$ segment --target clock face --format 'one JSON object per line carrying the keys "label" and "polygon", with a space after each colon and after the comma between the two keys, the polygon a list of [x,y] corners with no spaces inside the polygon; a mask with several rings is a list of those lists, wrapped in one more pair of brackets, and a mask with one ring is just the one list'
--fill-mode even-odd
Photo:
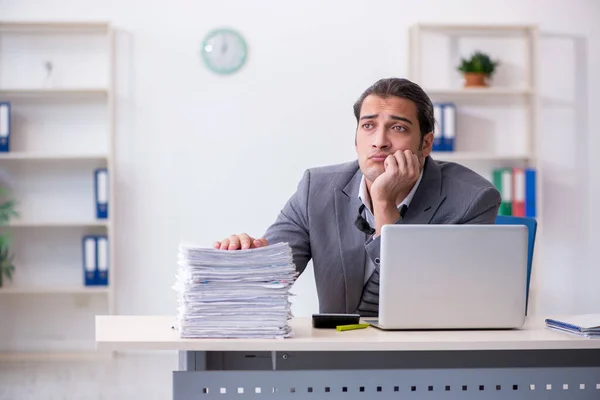
{"label": "clock face", "polygon": [[212,71],[221,74],[230,74],[240,69],[243,65],[247,56],[247,48],[244,40],[238,32],[228,29],[220,29],[211,32],[207,35],[202,45],[201,53],[206,64]]}

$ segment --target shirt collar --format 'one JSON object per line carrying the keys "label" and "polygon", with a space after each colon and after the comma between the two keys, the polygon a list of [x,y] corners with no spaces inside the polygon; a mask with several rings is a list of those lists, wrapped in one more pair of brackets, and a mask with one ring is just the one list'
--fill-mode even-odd
{"label": "shirt collar", "polygon": [[[365,177],[363,173],[360,183],[358,197],[368,210],[372,213],[369,205],[371,201],[369,194],[367,190]],[[409,193],[406,197],[401,203],[397,205],[398,211],[405,204],[408,208],[411,202],[422,179],[423,175],[423,170],[422,168],[418,179]]]}

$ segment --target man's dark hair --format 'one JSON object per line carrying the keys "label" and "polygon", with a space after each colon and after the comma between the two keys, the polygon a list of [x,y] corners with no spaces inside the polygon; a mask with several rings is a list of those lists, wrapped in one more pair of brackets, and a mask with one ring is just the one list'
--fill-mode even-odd
{"label": "man's dark hair", "polygon": [[356,119],[358,124],[360,116],[360,112],[363,102],[368,95],[375,95],[384,98],[394,96],[407,99],[412,101],[416,104],[417,110],[417,115],[421,132],[421,142],[427,133],[434,131],[434,116],[433,105],[430,99],[420,86],[407,79],[401,78],[386,78],[376,82],[363,93],[353,106]]}

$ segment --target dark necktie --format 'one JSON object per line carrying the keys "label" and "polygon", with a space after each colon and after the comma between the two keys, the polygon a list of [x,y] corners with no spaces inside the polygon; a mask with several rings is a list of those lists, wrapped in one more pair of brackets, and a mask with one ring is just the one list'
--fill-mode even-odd
{"label": "dark necktie", "polygon": [[[369,223],[362,215],[366,207],[363,203],[359,208],[357,217],[355,221],[355,226],[361,231],[369,235],[373,235],[375,233],[375,229],[371,227]],[[403,204],[400,209],[400,216],[402,220],[406,212],[407,208],[406,204]]]}
{"label": "dark necktie", "polygon": [[[379,294],[379,265],[376,265],[375,269],[364,287],[360,303],[356,311],[359,314],[364,317],[371,317],[378,316]],[[365,206],[364,204],[359,207],[359,211],[355,223],[356,227],[361,231],[369,235],[373,235],[376,231],[369,225],[368,221],[362,216]],[[407,207],[404,203],[400,209],[400,218],[403,219],[407,209]]]}

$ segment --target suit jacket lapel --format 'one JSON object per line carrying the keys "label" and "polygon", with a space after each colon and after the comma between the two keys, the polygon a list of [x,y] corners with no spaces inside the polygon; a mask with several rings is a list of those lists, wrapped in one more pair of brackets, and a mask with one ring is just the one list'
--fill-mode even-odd
{"label": "suit jacket lapel", "polygon": [[440,168],[433,159],[427,157],[424,170],[423,177],[407,210],[402,222],[409,224],[429,224],[436,211],[445,199],[445,195],[442,191],[442,176]]}
{"label": "suit jacket lapel", "polygon": [[362,174],[357,165],[357,171],[353,177],[343,190],[335,189],[335,193],[334,202],[338,234],[340,241],[340,253],[344,275],[346,298],[346,312],[350,313],[354,312],[359,303],[362,291],[364,280],[364,272],[365,254],[364,245],[368,236],[359,230],[354,223],[358,214],[358,210],[361,204],[362,204],[358,198],[358,192]]}

